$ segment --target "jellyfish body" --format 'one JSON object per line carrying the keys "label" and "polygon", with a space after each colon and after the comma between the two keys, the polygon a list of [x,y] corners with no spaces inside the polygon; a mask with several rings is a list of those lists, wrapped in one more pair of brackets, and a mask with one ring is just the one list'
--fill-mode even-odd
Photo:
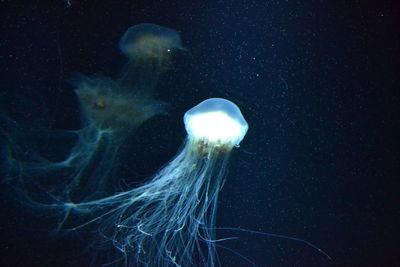
{"label": "jellyfish body", "polygon": [[108,78],[96,77],[91,78],[81,76],[78,82],[76,91],[81,108],[84,123],[89,121],[89,124],[93,124],[100,129],[108,129],[116,135],[125,135],[131,132],[144,122],[158,114],[164,113],[167,105],[153,99],[151,95],[141,92],[135,92],[133,89],[130,93],[122,90],[119,84]]}
{"label": "jellyfish body", "polygon": [[126,57],[135,59],[142,58],[148,60],[158,60],[161,62],[166,60],[175,49],[183,49],[179,33],[174,30],[164,27],[152,24],[140,24],[129,28],[122,37],[119,44],[121,50],[125,55]]}
{"label": "jellyfish body", "polygon": [[173,62],[173,55],[179,51],[186,51],[182,45],[179,33],[174,30],[153,24],[139,24],[129,28],[122,37],[119,44],[120,50],[127,57],[128,61],[121,72],[118,81],[121,85],[128,84],[134,85],[139,90],[153,88],[161,73],[171,69]]}
{"label": "jellyfish body", "polygon": [[[186,129],[188,134],[183,147],[174,159],[163,168],[146,183],[137,188],[105,198],[78,204],[74,203],[74,210],[78,216],[93,216],[88,222],[79,227],[96,222],[100,224],[99,231],[102,235],[107,237],[118,250],[122,252],[128,265],[133,266],[141,265],[148,266],[216,266],[215,226],[218,194],[222,185],[229,156],[232,148],[240,143],[247,131],[248,126],[237,106],[228,100],[215,98],[204,101],[186,113],[184,119]],[[67,203],[63,206],[70,208],[71,204]]]}

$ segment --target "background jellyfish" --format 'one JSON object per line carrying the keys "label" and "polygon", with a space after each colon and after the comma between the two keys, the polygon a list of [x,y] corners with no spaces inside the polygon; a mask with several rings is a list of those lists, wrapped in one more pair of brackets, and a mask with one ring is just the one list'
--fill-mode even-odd
{"label": "background jellyfish", "polygon": [[187,51],[182,46],[181,40],[178,32],[168,28],[152,24],[140,24],[131,27],[127,30],[121,39],[119,45],[120,49],[128,59],[127,63],[124,67],[118,79],[119,84],[123,85],[127,84],[134,87],[138,90],[152,90],[154,87],[160,74],[170,69],[173,64],[173,54],[180,51]]}
{"label": "background jellyfish", "polygon": [[[121,147],[126,147],[126,140],[141,124],[156,115],[165,113],[166,104],[155,100],[153,96],[153,91],[158,81],[160,72],[171,59],[170,51],[181,48],[179,35],[175,31],[151,24],[132,26],[123,36],[120,43],[121,49],[128,60],[118,79],[114,80],[109,77],[76,75],[72,80],[79,103],[82,120],[82,129],[71,131],[36,132],[34,142],[29,135],[33,130],[23,129],[11,120],[7,120],[7,127],[2,128],[2,133],[6,140],[6,147],[3,152],[4,163],[2,168],[5,176],[10,180],[16,181],[20,190],[26,199],[36,204],[54,203],[54,201],[71,202],[86,201],[103,196],[115,191],[119,184],[115,174],[118,165],[116,160],[121,151]],[[53,157],[42,154],[41,147],[47,144],[58,142],[66,145],[63,156]],[[146,43],[153,53],[151,57],[144,48]],[[145,42],[147,36],[151,36],[151,41]],[[174,43],[170,37],[174,36]]]}

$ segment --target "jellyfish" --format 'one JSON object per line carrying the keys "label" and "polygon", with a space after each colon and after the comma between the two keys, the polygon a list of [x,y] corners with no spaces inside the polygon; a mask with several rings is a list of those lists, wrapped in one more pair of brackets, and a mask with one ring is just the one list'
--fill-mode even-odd
{"label": "jellyfish", "polygon": [[172,68],[174,55],[178,53],[187,51],[182,45],[179,33],[174,30],[153,24],[139,24],[129,28],[122,37],[119,43],[120,50],[128,58],[128,62],[124,67],[118,79],[119,84],[134,84],[137,90],[151,90],[154,86],[160,74]]}
{"label": "jellyfish", "polygon": [[126,265],[133,266],[217,266],[216,241],[215,227],[218,195],[224,181],[228,160],[233,148],[239,146],[248,129],[248,125],[237,106],[228,100],[220,98],[212,98],[202,102],[185,113],[184,122],[187,135],[182,148],[173,159],[147,182],[136,188],[107,197],[91,201],[78,203],[63,203],[63,207],[69,210],[78,218],[91,218],[78,225],[69,229],[76,230],[86,226],[96,224],[98,228],[96,232],[109,239],[115,248],[122,253]]}
{"label": "jellyfish", "polygon": [[[76,130],[34,130],[25,128],[10,120],[6,120],[9,127],[4,127],[1,132],[7,140],[3,152],[4,163],[2,167],[4,174],[8,180],[13,180],[28,201],[39,205],[51,203],[55,200],[77,202],[86,201],[110,194],[120,188],[117,174],[119,166],[117,160],[124,151],[130,138],[138,127],[156,115],[165,114],[169,105],[154,98],[154,89],[159,81],[159,76],[166,64],[171,68],[172,52],[177,49],[181,49],[181,41],[178,33],[173,30],[150,24],[141,24],[129,28],[120,40],[120,49],[127,58],[127,62],[121,71],[120,75],[115,79],[98,75],[86,76],[79,74],[75,75],[69,80],[75,90],[81,117],[81,127]],[[48,144],[58,144],[64,146],[61,150],[65,152],[56,156],[52,153],[41,153],[42,147]],[[146,51],[146,47],[152,51]]]}

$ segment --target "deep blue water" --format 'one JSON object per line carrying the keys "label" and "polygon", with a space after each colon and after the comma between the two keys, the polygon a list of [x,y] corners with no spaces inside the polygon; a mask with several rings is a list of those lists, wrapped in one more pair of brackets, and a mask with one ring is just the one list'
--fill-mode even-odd
{"label": "deep blue water", "polygon": [[[134,167],[138,177],[149,177],[174,156],[185,136],[182,117],[186,110],[208,97],[223,97],[236,102],[249,124],[249,131],[240,147],[234,151],[229,166],[227,180],[220,194],[217,227],[234,227],[300,238],[315,244],[331,256],[332,260],[299,242],[234,231],[219,231],[221,236],[237,236],[241,238],[224,244],[261,266],[400,266],[400,255],[398,247],[400,218],[399,201],[399,71],[399,6],[389,1],[374,3],[367,1],[201,1],[71,1],[70,7],[62,0],[48,1],[3,1],[0,5],[0,96],[1,112],[27,128],[78,129],[80,124],[78,105],[72,88],[68,81],[73,73],[96,74],[115,77],[124,62],[124,58],[118,48],[118,40],[128,27],[144,22],[161,25],[177,30],[190,53],[177,59],[173,69],[161,78],[156,91],[156,99],[170,104],[168,115],[155,117],[141,126],[135,134],[126,162]],[[47,217],[18,204],[3,194],[1,205],[1,266],[88,266],[91,253],[82,252],[91,239],[86,233],[72,234],[54,233]],[[249,266],[241,258],[228,250],[220,249],[222,266]],[[64,144],[46,144],[57,156]],[[2,182],[2,190],[7,191],[7,184]]]}

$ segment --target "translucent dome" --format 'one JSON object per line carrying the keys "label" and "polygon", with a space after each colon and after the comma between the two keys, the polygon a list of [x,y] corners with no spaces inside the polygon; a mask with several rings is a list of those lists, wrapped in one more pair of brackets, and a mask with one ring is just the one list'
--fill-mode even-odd
{"label": "translucent dome", "polygon": [[190,138],[199,139],[219,144],[229,144],[238,145],[244,137],[248,129],[248,125],[243,116],[239,108],[231,101],[221,98],[212,98],[202,102],[185,113],[184,118],[185,128]]}

